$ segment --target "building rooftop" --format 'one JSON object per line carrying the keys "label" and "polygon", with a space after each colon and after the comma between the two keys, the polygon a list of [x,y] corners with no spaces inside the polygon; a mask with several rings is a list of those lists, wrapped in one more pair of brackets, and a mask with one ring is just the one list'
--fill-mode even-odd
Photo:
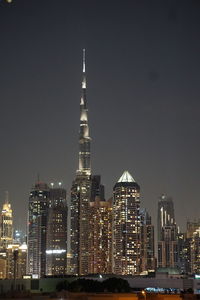
{"label": "building rooftop", "polygon": [[118,182],[135,182],[135,181],[129,172],[126,170],[119,179]]}

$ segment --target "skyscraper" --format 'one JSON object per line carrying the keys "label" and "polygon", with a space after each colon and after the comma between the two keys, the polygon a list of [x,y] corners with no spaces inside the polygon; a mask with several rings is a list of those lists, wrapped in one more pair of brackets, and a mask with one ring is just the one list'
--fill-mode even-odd
{"label": "skyscraper", "polygon": [[113,191],[113,234],[114,260],[114,264],[113,269],[115,274],[124,275],[130,275],[139,273],[140,251],[141,246],[140,237],[140,188],[128,171],[125,171],[115,185]]}
{"label": "skyscraper", "polygon": [[100,176],[94,175],[96,176],[92,176],[92,195],[90,203],[89,212],[90,212],[89,219],[89,274],[95,274],[99,273],[102,274],[110,274],[112,271],[112,198],[105,202],[104,191],[104,187],[100,181]]}
{"label": "skyscraper", "polygon": [[46,268],[46,241],[47,221],[47,217],[48,209],[50,201],[50,193],[48,185],[42,182],[38,181],[31,190],[29,199],[28,218],[28,230],[27,228],[28,236],[28,256],[27,273],[31,275],[36,278],[44,277]]}
{"label": "skyscraper", "polygon": [[196,274],[200,274],[200,227],[193,232],[190,244],[190,248],[191,254],[190,253],[191,261],[191,273]]}
{"label": "skyscraper", "polygon": [[5,202],[3,205],[3,207],[0,218],[0,248],[5,249],[7,248],[8,244],[12,244],[13,240],[13,221],[11,205],[9,202],[9,196],[7,191],[5,194]]}
{"label": "skyscraper", "polygon": [[71,193],[71,235],[70,233],[71,241],[71,252],[72,256],[71,261],[71,271],[73,274],[77,274],[81,275],[88,274],[88,270],[89,248],[88,250],[89,242],[89,204],[91,197],[91,168],[90,149],[90,145],[91,139],[89,133],[88,117],[88,113],[86,95],[86,79],[85,56],[85,49],[83,49],[83,68],[82,89],[82,93],[80,103],[80,118],[79,141],[79,166],[76,175],[75,179],[72,184]]}
{"label": "skyscraper", "polygon": [[151,217],[146,210],[147,209],[143,209],[140,211],[141,223],[141,272],[155,271],[156,267],[155,253],[154,248],[154,226],[153,226],[151,221]]}
{"label": "skyscraper", "polygon": [[67,214],[68,214],[66,198],[66,190],[60,187],[58,188],[50,188],[50,203],[48,212],[47,225],[47,233],[46,254],[46,275],[63,275],[67,274]]}
{"label": "skyscraper", "polygon": [[162,195],[158,203],[158,267],[166,268],[169,267],[175,268],[178,267],[178,254],[177,233],[177,228],[175,220],[174,211],[174,206],[173,202],[171,198],[168,198],[164,195]]}
{"label": "skyscraper", "polygon": [[158,206],[157,224],[158,236],[158,241],[161,240],[162,228],[169,225],[175,224],[175,217],[174,210],[174,206],[172,198],[168,197],[167,196],[163,194],[159,199]]}

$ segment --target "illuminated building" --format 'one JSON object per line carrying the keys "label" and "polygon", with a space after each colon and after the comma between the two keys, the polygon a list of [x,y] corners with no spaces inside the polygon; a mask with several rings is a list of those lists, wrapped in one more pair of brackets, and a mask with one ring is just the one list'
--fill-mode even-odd
{"label": "illuminated building", "polygon": [[5,250],[0,250],[0,279],[6,279],[6,250],[4,249]]}
{"label": "illuminated building", "polygon": [[199,228],[195,230],[192,236],[190,245],[191,257],[191,273],[196,274],[200,274],[200,226]]}
{"label": "illuminated building", "polygon": [[86,97],[86,84],[85,61],[85,48],[83,51],[83,69],[82,90],[82,94],[80,102],[80,118],[79,141],[79,167],[76,173],[76,177],[72,184],[71,193],[71,226],[70,230],[71,244],[71,252],[72,256],[71,263],[71,273],[76,274],[83,275],[88,274],[89,247],[89,204],[91,197],[91,171],[90,148],[90,143],[91,139],[89,133],[88,117],[88,113]]}
{"label": "illuminated building", "polygon": [[17,244],[12,244],[8,245],[6,252],[6,274],[7,272],[6,278],[11,279],[15,278],[18,279],[23,278],[23,277],[26,273],[27,252],[27,246],[25,243],[21,245]]}
{"label": "illuminated building", "polygon": [[190,254],[189,256],[190,248],[190,244],[188,244],[188,240],[186,237],[186,233],[184,233],[178,232],[177,236],[178,244],[178,268],[182,274],[189,273],[190,271],[190,264],[188,258],[189,260]]}
{"label": "illuminated building", "polygon": [[9,202],[9,199],[8,192],[6,192],[5,202],[3,205],[3,207],[0,218],[0,247],[4,249],[6,249],[8,245],[9,244],[13,242],[13,221],[11,205]]}
{"label": "illuminated building", "polygon": [[114,250],[113,256],[114,267],[113,265],[114,274],[124,275],[139,274],[140,250],[140,188],[128,171],[125,171],[115,185],[113,191],[113,244]]}
{"label": "illuminated building", "polygon": [[29,201],[28,216],[28,230],[27,228],[28,236],[28,255],[27,274],[31,275],[35,278],[39,278],[45,276],[46,266],[46,239],[47,221],[47,217],[48,209],[50,198],[50,193],[48,185],[44,183],[38,181],[32,189],[30,193]]}
{"label": "illuminated building", "polygon": [[178,253],[177,232],[177,228],[175,220],[174,210],[174,206],[172,198],[169,198],[164,195],[162,195],[158,203],[158,267],[166,268],[170,267],[174,268],[178,267]]}
{"label": "illuminated building", "polygon": [[50,206],[48,211],[47,230],[46,256],[46,275],[63,275],[67,274],[67,214],[66,191],[65,189],[58,187],[60,188],[54,188],[50,189]]}
{"label": "illuminated building", "polygon": [[200,227],[200,219],[196,219],[192,221],[187,221],[186,230],[186,237],[184,243],[185,262],[185,273],[190,274],[192,273],[192,271],[194,264],[194,259],[195,255],[193,252],[196,247],[198,239],[198,230]]}
{"label": "illuminated building", "polygon": [[186,228],[187,226],[186,237],[188,238],[192,238],[195,231],[200,228],[200,219],[197,219],[193,221],[187,221],[187,223]]}
{"label": "illuminated building", "polygon": [[95,201],[90,201],[90,205],[89,212],[90,210],[89,221],[89,273],[92,274],[112,274],[112,198],[105,202],[104,195],[104,187],[100,183],[100,176],[92,176],[92,193],[93,197],[91,199]]}
{"label": "illuminated building", "polygon": [[158,204],[158,214],[157,218],[158,224],[157,228],[158,232],[158,241],[162,240],[161,239],[162,233],[162,227],[170,225],[175,224],[174,206],[172,198],[168,197],[167,196],[163,194],[160,198]]}
{"label": "illuminated building", "polygon": [[140,211],[141,225],[141,272],[146,273],[150,271],[155,271],[156,267],[155,253],[154,248],[154,226],[153,226],[151,221],[151,217],[146,210],[147,209],[144,209]]}

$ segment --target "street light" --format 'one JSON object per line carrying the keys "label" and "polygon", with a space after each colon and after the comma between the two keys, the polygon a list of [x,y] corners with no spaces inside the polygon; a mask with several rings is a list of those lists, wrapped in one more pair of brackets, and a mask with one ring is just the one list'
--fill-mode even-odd
{"label": "street light", "polygon": [[143,295],[145,300],[146,300],[146,291],[144,290],[142,290],[142,295]]}

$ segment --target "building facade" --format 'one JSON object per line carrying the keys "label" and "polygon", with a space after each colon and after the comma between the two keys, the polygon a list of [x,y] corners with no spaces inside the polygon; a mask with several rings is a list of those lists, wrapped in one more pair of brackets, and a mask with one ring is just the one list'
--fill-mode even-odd
{"label": "building facade", "polygon": [[76,175],[75,179],[72,184],[71,193],[71,226],[70,230],[71,246],[71,273],[74,274],[83,275],[88,274],[89,270],[89,207],[89,203],[91,199],[91,171],[90,146],[91,140],[89,132],[88,115],[87,103],[86,94],[86,80],[85,57],[85,48],[83,51],[83,68],[82,91],[81,99],[80,104],[80,118],[79,141],[79,166]]}
{"label": "building facade", "polygon": [[5,194],[5,203],[3,204],[3,208],[1,212],[0,219],[0,248],[2,249],[6,249],[8,245],[8,244],[12,244],[13,240],[13,219],[11,205],[9,202],[9,196],[7,191]]}
{"label": "building facade", "polygon": [[27,237],[28,251],[28,255],[27,262],[28,260],[27,269],[27,274],[29,274],[36,278],[44,277],[46,270],[46,243],[47,223],[47,219],[48,209],[50,201],[50,191],[48,185],[42,182],[38,181],[31,190],[29,199],[28,216],[28,226],[27,231],[28,235]]}
{"label": "building facade", "polygon": [[67,274],[67,219],[68,215],[66,195],[66,190],[62,188],[50,188],[50,203],[48,211],[47,224],[47,231],[46,254],[46,275],[49,276],[59,275],[61,276]]}
{"label": "building facade", "polygon": [[190,248],[191,266],[191,273],[194,274],[200,274],[200,227],[193,232],[190,244]]}
{"label": "building facade", "polygon": [[140,188],[128,171],[125,171],[115,185],[113,191],[113,257],[113,268],[114,274],[123,275],[131,275],[139,273],[140,257],[141,250],[140,231]]}
{"label": "building facade", "polygon": [[151,221],[151,217],[146,210],[147,209],[143,209],[140,211],[141,223],[141,270],[139,270],[143,273],[151,272],[155,271],[156,267],[155,251],[154,242],[154,226],[153,226]]}
{"label": "building facade", "polygon": [[21,245],[17,244],[12,244],[8,245],[6,252],[6,278],[9,279],[19,279],[23,278],[24,275],[26,275],[27,255],[27,246],[25,243]]}
{"label": "building facade", "polygon": [[112,274],[112,198],[105,202],[104,192],[104,188],[100,182],[100,176],[92,176],[92,190],[91,194],[93,195],[90,202],[89,213],[90,211],[89,220],[89,274]]}
{"label": "building facade", "polygon": [[177,226],[175,221],[174,206],[172,198],[162,195],[159,200],[158,205],[158,267],[161,268],[177,268],[178,266],[178,251],[177,230]]}

